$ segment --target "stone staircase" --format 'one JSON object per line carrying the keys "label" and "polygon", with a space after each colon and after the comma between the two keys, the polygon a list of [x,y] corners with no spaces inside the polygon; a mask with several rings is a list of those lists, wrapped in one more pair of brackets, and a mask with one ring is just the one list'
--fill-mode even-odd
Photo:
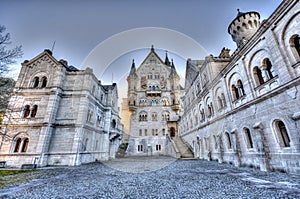
{"label": "stone staircase", "polygon": [[174,142],[181,155],[180,159],[194,159],[194,155],[192,151],[190,149],[183,141],[180,137],[175,137],[171,139],[174,141]]}

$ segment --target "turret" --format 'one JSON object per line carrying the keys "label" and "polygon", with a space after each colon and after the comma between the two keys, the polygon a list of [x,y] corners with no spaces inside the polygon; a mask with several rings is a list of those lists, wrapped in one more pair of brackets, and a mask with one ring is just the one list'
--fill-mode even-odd
{"label": "turret", "polygon": [[236,17],[230,24],[228,28],[228,32],[232,37],[233,41],[235,41],[237,45],[237,47],[240,47],[248,41],[255,33],[258,29],[260,25],[260,14],[257,12],[252,11],[244,13],[242,12],[238,9],[238,13]]}
{"label": "turret", "polygon": [[136,109],[136,95],[135,88],[137,77],[135,63],[133,59],[129,75],[127,78],[128,86],[128,98],[129,108],[131,111],[135,111]]}

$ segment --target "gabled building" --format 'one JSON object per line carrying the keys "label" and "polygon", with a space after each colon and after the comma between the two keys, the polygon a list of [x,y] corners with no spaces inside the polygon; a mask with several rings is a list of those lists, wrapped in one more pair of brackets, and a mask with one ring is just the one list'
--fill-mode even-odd
{"label": "gabled building", "polygon": [[93,73],[92,69],[79,70],[70,65],[64,60],[59,61],[54,58],[50,50],[46,50],[30,61],[24,61],[12,95],[9,102],[8,108],[1,126],[0,161],[6,161],[6,166],[18,167],[24,164],[36,164],[37,166],[58,165],[78,165],[99,160],[107,160],[114,157],[115,152],[119,146],[122,133],[122,126],[120,122],[119,111],[117,104],[118,96],[117,86],[115,83],[111,85],[102,85]]}
{"label": "gabled building", "polygon": [[168,136],[172,138],[177,136],[177,122],[181,111],[180,100],[184,90],[179,84],[180,78],[176,71],[173,61],[170,61],[166,53],[165,62],[158,56],[153,47],[152,47],[148,55],[137,69],[133,60],[129,76],[127,77],[128,87],[128,99],[127,99],[130,118],[130,135],[128,143],[127,155],[165,155],[169,153],[166,148]]}

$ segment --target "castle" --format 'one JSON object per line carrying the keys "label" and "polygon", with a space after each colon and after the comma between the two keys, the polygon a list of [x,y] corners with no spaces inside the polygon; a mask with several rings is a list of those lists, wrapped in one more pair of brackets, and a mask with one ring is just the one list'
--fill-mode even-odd
{"label": "castle", "polygon": [[50,50],[46,50],[30,61],[24,61],[13,92],[5,115],[1,127],[1,145],[0,161],[6,163],[6,166],[20,167],[23,165],[45,166],[50,165],[78,165],[99,160],[107,160],[115,157],[115,153],[118,148],[121,141],[122,131],[117,103],[118,97],[117,86],[115,83],[111,85],[102,85],[100,81],[94,75],[92,69],[79,70],[70,65],[64,60],[59,61],[54,58]]}
{"label": "castle", "polygon": [[218,56],[208,56],[203,60],[187,60],[184,104],[184,113],[179,124],[179,134],[193,151],[195,157],[200,159],[215,160],[241,166],[245,165],[259,168],[264,171],[277,170],[299,173],[300,169],[300,85],[300,48],[299,44],[300,10],[299,0],[286,0],[281,3],[268,19],[261,22],[259,12],[238,12],[237,16],[229,25],[228,32],[237,45],[235,52],[230,57],[229,50],[224,48]]}
{"label": "castle", "polygon": [[[229,24],[228,31],[238,48],[230,55],[230,49],[223,48],[218,56],[209,55],[203,60],[187,60],[184,90],[179,83],[180,79],[173,62],[166,56],[164,61],[160,58],[152,47],[148,55],[137,69],[133,60],[128,79],[128,95],[122,104],[124,128],[129,134],[126,155],[135,156],[170,155],[177,158],[185,157],[212,160],[241,166],[245,165],[259,168],[264,171],[279,170],[289,172],[299,173],[300,165],[300,40],[299,32],[300,22],[300,5],[298,0],[284,0],[268,19],[261,21],[259,12],[239,12],[234,20]],[[78,165],[82,163],[113,158],[120,143],[123,128],[120,119],[117,104],[118,95],[116,84],[104,85],[94,76],[92,69],[79,70],[69,65],[63,60],[57,61],[48,49],[32,60],[24,62],[1,127],[0,161],[5,161],[7,165],[16,166],[33,163],[39,166],[54,165]]]}

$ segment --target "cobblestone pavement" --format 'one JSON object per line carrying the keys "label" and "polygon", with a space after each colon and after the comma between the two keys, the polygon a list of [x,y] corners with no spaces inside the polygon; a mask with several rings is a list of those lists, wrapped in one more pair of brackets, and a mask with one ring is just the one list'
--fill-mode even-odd
{"label": "cobblestone pavement", "polygon": [[229,198],[300,198],[300,176],[277,172],[262,172],[257,169],[244,167],[242,168],[237,168],[232,165],[199,160],[177,160],[167,157],[160,157],[156,158],[127,158],[110,161],[106,163],[96,163],[73,167],[65,167],[41,169],[30,173],[18,174],[14,179],[26,174],[27,182],[8,188],[0,190],[0,198],[140,198]]}

